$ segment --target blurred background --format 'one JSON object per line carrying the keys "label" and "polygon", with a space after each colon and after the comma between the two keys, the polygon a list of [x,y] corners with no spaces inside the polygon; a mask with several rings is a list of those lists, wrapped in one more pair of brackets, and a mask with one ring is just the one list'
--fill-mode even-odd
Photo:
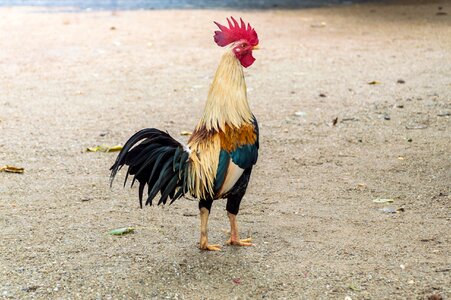
{"label": "blurred background", "polygon": [[235,8],[258,9],[283,8],[317,7],[320,6],[342,4],[351,4],[355,2],[365,2],[363,1],[337,0],[246,0],[242,1],[236,0],[171,0],[167,1],[161,0],[64,0],[60,1],[50,0],[0,0],[0,6],[36,6],[65,7],[66,9],[81,10],[100,10],[109,9],[113,10],[152,9],[158,9],[181,8],[185,9],[194,8]]}
{"label": "blurred background", "polygon": [[[0,0],[0,299],[342,299],[450,299],[451,293],[451,214],[451,5],[450,1],[390,0],[383,1],[295,0],[222,1],[158,0],[38,1]],[[164,129],[183,143],[200,118],[213,75],[225,50],[214,43],[215,21],[225,23],[228,16],[241,17],[258,31],[261,49],[255,53],[256,62],[245,71],[249,103],[260,124],[260,155],[239,214],[242,237],[251,236],[257,246],[243,250],[224,246],[222,253],[202,253],[198,248],[199,223],[197,202],[180,200],[170,206],[153,206],[140,210],[136,188],[121,188],[120,179],[109,189],[109,170],[118,153],[89,152],[85,149],[123,144],[132,134],[145,127]],[[209,239],[216,243],[226,242],[229,226],[223,201],[216,202],[209,223]],[[116,237],[107,233],[121,227],[135,227],[135,233]],[[15,166],[23,172],[2,172],[3,166]]]}

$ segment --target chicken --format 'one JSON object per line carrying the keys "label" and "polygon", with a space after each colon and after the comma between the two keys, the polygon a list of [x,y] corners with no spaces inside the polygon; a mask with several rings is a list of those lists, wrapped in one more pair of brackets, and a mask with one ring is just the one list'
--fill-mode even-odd
{"label": "chicken", "polygon": [[111,169],[111,185],[117,173],[124,165],[128,166],[124,186],[129,175],[133,175],[132,187],[135,181],[139,181],[139,202],[142,209],[144,188],[147,184],[147,196],[146,205],[151,205],[154,198],[160,193],[158,204],[165,204],[169,198],[171,203],[185,195],[189,195],[199,200],[199,205],[201,224],[200,249],[204,250],[217,251],[221,249],[220,245],[208,243],[208,220],[213,201],[218,199],[227,198],[226,208],[231,228],[231,234],[227,244],[241,246],[252,246],[251,239],[240,239],[238,230],[237,219],[241,201],[247,189],[253,166],[258,161],[259,135],[257,120],[250,110],[247,98],[247,90],[243,70],[254,63],[253,50],[258,49],[258,37],[255,29],[241,19],[239,24],[232,16],[231,20],[227,19],[228,27],[214,22],[220,29],[214,33],[214,40],[218,46],[228,47],[222,57],[209,90],[208,96],[202,117],[186,145],[181,144],[165,132],[154,128],[143,129],[132,136],[123,147]]}

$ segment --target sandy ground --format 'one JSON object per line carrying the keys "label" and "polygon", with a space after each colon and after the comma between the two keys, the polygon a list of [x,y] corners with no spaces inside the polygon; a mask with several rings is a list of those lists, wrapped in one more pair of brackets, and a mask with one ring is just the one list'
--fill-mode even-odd
{"label": "sandy ground", "polygon": [[[450,215],[451,3],[438,2],[430,4],[357,5],[302,10],[234,11],[157,11],[70,13],[45,13],[26,8],[0,9],[0,163],[25,167],[25,174],[0,173],[0,298],[79,299],[140,298],[203,299],[254,298],[323,299],[426,299],[432,295],[451,298]],[[213,20],[223,20],[227,15],[243,16],[257,28],[263,49],[255,55],[258,61],[246,71],[251,106],[261,125],[261,154],[239,216],[242,236],[252,236],[257,247],[245,248],[224,247],[219,254],[198,251],[199,221],[196,201],[181,200],[171,207],[138,208],[137,189],[122,188],[119,180],[111,191],[108,185],[109,168],[117,154],[83,152],[88,146],[123,143],[134,132],[147,126],[165,129],[181,141],[187,139],[178,133],[192,129],[200,116],[209,84],[223,50],[212,44]],[[213,204],[209,235],[212,242],[226,242],[228,226],[224,200]],[[135,226],[136,233],[120,237],[110,236],[108,230],[125,226]],[[376,204],[375,198],[394,198],[394,203]],[[397,213],[384,213],[383,208],[399,209]]]}

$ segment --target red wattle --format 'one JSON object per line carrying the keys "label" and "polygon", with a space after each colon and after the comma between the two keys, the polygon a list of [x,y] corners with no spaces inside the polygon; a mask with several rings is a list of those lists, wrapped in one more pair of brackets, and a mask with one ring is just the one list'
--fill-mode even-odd
{"label": "red wattle", "polygon": [[252,53],[247,53],[240,58],[240,62],[242,66],[246,68],[253,64],[255,60],[255,59],[252,55]]}

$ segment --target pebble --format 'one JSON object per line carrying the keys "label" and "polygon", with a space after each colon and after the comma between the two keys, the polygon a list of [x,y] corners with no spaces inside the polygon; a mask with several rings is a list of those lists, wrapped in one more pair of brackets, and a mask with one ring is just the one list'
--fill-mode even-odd
{"label": "pebble", "polygon": [[295,112],[295,115],[300,117],[304,117],[308,114],[307,113],[302,111],[299,111]]}

